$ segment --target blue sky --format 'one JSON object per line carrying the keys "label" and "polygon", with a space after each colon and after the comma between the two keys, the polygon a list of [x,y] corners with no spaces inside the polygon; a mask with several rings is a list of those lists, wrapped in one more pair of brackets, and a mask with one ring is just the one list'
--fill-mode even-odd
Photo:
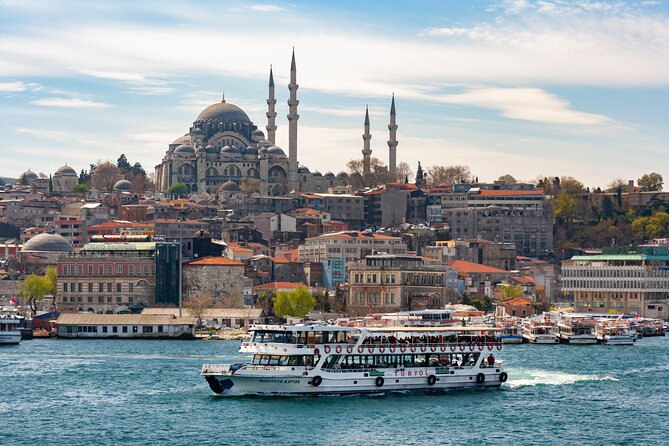
{"label": "blue sky", "polygon": [[388,115],[391,93],[396,92],[399,131],[398,159],[411,165],[466,164],[480,180],[492,180],[507,172],[524,181],[542,176],[573,175],[589,186],[602,186],[616,178],[634,179],[655,170],[669,180],[669,87],[669,8],[666,1],[588,1],[582,0],[448,1],[290,2],[66,1],[52,2],[2,0],[0,4],[0,129],[5,141],[0,152],[0,176],[15,177],[27,168],[48,174],[66,163],[79,170],[98,160],[116,159],[121,152],[150,171],[161,159],[169,143],[186,132],[199,112],[225,92],[227,101],[241,106],[264,131],[268,69],[272,63],[277,84],[278,144],[287,148],[287,88],[291,48],[295,47],[300,88],[298,159],[313,170],[342,171],[347,160],[361,157],[364,107],[370,105],[373,155],[387,161]]}

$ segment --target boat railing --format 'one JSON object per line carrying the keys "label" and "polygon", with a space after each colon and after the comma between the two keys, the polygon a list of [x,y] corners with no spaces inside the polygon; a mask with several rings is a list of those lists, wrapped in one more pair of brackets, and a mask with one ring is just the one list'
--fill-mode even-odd
{"label": "boat railing", "polygon": [[230,371],[230,364],[203,364],[201,374],[228,374]]}
{"label": "boat railing", "polygon": [[363,344],[356,345],[348,344],[322,344],[315,347],[319,353],[322,351],[327,354],[366,354],[405,353],[448,353],[477,352],[500,350],[503,348],[501,342],[455,342],[453,343],[434,343],[412,344],[405,343]]}

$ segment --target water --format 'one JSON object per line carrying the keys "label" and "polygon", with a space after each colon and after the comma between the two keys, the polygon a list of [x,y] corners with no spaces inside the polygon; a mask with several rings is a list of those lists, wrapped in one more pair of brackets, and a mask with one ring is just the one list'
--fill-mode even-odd
{"label": "water", "polygon": [[666,445],[669,422],[669,338],[644,338],[633,347],[508,345],[499,357],[506,360],[510,379],[501,389],[457,391],[445,394],[284,398],[251,397],[231,399],[214,396],[198,373],[203,362],[232,362],[242,359],[237,352],[239,342],[172,341],[48,340],[23,341],[18,347],[0,347],[0,445],[21,444],[264,445],[439,445],[443,444],[538,445],[550,444],[595,445]]}

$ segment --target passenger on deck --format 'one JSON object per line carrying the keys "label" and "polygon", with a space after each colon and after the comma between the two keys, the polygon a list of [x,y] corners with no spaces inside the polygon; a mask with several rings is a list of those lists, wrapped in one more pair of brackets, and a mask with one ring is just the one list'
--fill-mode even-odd
{"label": "passenger on deck", "polygon": [[491,353],[488,358],[488,363],[490,367],[493,367],[495,363],[495,359],[492,353]]}

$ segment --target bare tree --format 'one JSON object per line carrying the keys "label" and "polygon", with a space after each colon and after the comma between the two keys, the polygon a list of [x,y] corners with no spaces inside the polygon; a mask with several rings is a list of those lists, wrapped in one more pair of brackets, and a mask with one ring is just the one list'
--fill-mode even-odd
{"label": "bare tree", "polygon": [[258,193],[260,190],[261,184],[260,180],[251,178],[242,179],[240,187],[242,191],[245,195],[250,195],[254,193]]}
{"label": "bare tree", "polygon": [[[387,167],[379,158],[371,157],[370,160],[370,174],[366,176],[363,175],[363,159],[353,159],[348,161],[346,165],[349,175],[349,183],[355,188],[367,186],[374,186],[388,183],[396,180],[389,172]],[[362,179],[362,184],[358,185],[356,183],[358,179]]]}
{"label": "bare tree", "polygon": [[122,171],[116,166],[108,162],[101,163],[98,163],[92,174],[92,180],[94,189],[105,192],[111,192],[115,183],[124,178]]}
{"label": "bare tree", "polygon": [[472,176],[470,166],[459,165],[447,166],[434,165],[427,169],[429,183],[433,185],[443,183],[466,183],[472,181]]}
{"label": "bare tree", "polygon": [[197,318],[198,322],[198,326],[202,326],[202,320],[204,316],[207,309],[212,307],[213,301],[213,296],[209,293],[201,293],[186,299],[184,301],[183,305],[186,310],[188,310],[191,316]]}
{"label": "bare tree", "polygon": [[626,187],[628,183],[624,178],[618,177],[613,180],[609,183],[607,184],[606,189],[607,192],[615,192],[619,189],[624,190]]}
{"label": "bare tree", "polygon": [[414,174],[414,173],[409,164],[405,162],[401,162],[397,165],[396,170],[396,180],[399,181],[403,181],[407,178],[412,178]]}
{"label": "bare tree", "polygon": [[516,179],[516,178],[509,174],[506,174],[499,177],[498,180],[499,181],[505,184],[511,184],[519,182]]}

